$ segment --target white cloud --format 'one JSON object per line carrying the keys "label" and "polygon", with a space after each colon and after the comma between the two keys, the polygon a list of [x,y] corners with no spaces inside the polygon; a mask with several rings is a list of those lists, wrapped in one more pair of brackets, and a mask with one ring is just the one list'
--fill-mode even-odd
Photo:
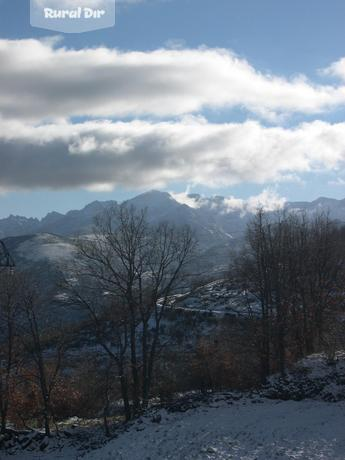
{"label": "white cloud", "polygon": [[265,189],[262,193],[256,196],[252,196],[246,201],[244,209],[250,212],[255,212],[258,208],[262,208],[267,211],[274,211],[278,209],[282,209],[286,203],[286,198],[281,196],[274,191],[275,190]]}
{"label": "white cloud", "polygon": [[255,213],[259,208],[263,208],[264,210],[269,212],[282,209],[287,202],[286,198],[279,195],[273,190],[268,188],[263,190],[259,195],[255,195],[245,199],[237,198],[233,196],[225,197],[221,199],[191,195],[187,192],[178,193],[170,192],[173,198],[180,203],[185,204],[194,209],[205,208],[215,209],[217,211],[225,214],[238,211],[243,215],[247,213]]}
{"label": "white cloud", "polygon": [[151,115],[159,117],[174,116],[199,112],[205,108],[225,108],[242,107],[253,113],[274,120],[278,116],[298,112],[306,114],[315,114],[345,105],[345,86],[317,85],[301,76],[290,79],[267,73],[261,73],[248,62],[230,51],[221,49],[162,49],[144,52],[134,51],[122,52],[114,49],[102,48],[75,50],[62,47],[56,43],[28,39],[24,40],[0,40],[0,114],[7,118],[39,121],[43,119],[68,118],[72,116],[90,116],[94,117]]}
{"label": "white cloud", "polygon": [[340,79],[344,81],[345,81],[345,58],[342,58],[337,61],[333,63],[328,67],[324,69],[321,70],[321,74],[326,75],[332,76]]}
{"label": "white cloud", "polygon": [[[33,126],[16,121],[1,121],[0,126],[0,150],[1,154],[0,185],[4,189],[48,187],[54,189],[122,186],[134,188],[161,188],[173,183],[182,182],[218,188],[248,182],[266,185],[284,180],[306,172],[335,171],[345,166],[345,123],[331,124],[319,121],[303,124],[293,129],[264,127],[256,122],[212,124],[201,118],[189,117],[177,122],[155,122],[141,121],[123,122],[91,121],[79,124],[59,123],[40,126]],[[229,201],[229,206],[237,203]],[[271,201],[271,194],[266,200]],[[265,195],[260,198],[265,202]]]}
{"label": "white cloud", "polygon": [[170,191],[169,193],[173,198],[173,199],[182,204],[184,204],[194,209],[198,209],[204,206],[208,206],[208,201],[206,198],[200,197],[197,199],[192,196],[190,196],[189,191],[183,192],[178,192]]}
{"label": "white cloud", "polygon": [[101,184],[96,184],[87,186],[86,189],[91,192],[101,193],[105,192],[109,192],[113,191],[114,187],[113,184],[109,183],[103,183],[105,184],[99,183]]}

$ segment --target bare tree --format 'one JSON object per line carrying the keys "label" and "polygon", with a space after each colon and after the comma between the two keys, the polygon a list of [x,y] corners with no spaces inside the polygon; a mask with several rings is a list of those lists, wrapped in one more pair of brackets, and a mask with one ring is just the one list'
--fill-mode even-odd
{"label": "bare tree", "polygon": [[11,400],[10,385],[18,364],[20,350],[18,337],[19,293],[21,282],[20,276],[8,270],[2,270],[0,273],[0,328],[1,332],[0,341],[0,404],[1,426],[1,433],[6,432],[8,412]]}
{"label": "bare tree", "polygon": [[[145,211],[137,211],[124,205],[119,208],[108,209],[96,220],[94,232],[91,238],[79,240],[80,263],[75,277],[80,281],[73,283],[72,291],[79,304],[84,305],[97,326],[97,333],[101,344],[108,354],[114,354],[115,361],[122,367],[121,373],[123,377],[127,376],[127,366],[130,374],[130,385],[134,413],[147,406],[152,386],[155,364],[159,351],[162,319],[169,304],[169,299],[183,276],[184,270],[190,261],[196,243],[191,231],[188,227],[177,228],[165,223],[154,226],[148,224]],[[109,340],[109,322],[106,321],[112,316],[120,320],[120,324],[112,322],[112,333],[117,330],[115,334],[116,340]],[[85,298],[85,291],[79,288],[86,285],[92,286],[92,293]],[[109,347],[109,343],[115,344],[116,354]]]}
{"label": "bare tree", "polygon": [[[87,270],[88,264],[80,271],[80,266],[76,268],[75,272],[76,278],[68,279],[64,279],[63,286],[68,290],[68,303],[72,306],[76,305],[84,311],[93,325],[93,330],[97,340],[110,360],[117,369],[117,377],[119,381],[124,405],[126,421],[131,418],[131,412],[129,391],[128,376],[129,325],[128,312],[122,305],[119,300],[103,289],[103,283],[99,283],[97,279],[89,274]],[[105,369],[100,369],[100,373],[108,375],[113,373],[109,372],[105,372]],[[110,366],[103,363],[104,368]]]}
{"label": "bare tree", "polygon": [[256,295],[261,305],[261,338],[260,345],[262,365],[262,377],[264,381],[271,371],[271,362],[275,363],[282,374],[285,374],[287,350],[291,352],[297,351],[297,355],[302,356],[313,351],[322,345],[326,318],[331,309],[337,308],[335,302],[339,288],[339,279],[344,267],[344,250],[337,225],[329,219],[328,214],[322,214],[311,217],[301,214],[281,212],[270,216],[260,209],[248,228],[245,246],[235,262],[235,273],[247,289]]}
{"label": "bare tree", "polygon": [[66,346],[65,337],[62,328],[54,328],[48,325],[45,319],[45,312],[49,305],[45,296],[42,296],[41,291],[37,285],[36,287],[28,277],[26,281],[26,286],[22,293],[21,304],[23,317],[22,324],[22,341],[27,359],[27,364],[32,365],[33,371],[29,371],[25,377],[30,380],[38,387],[41,397],[42,409],[42,413],[44,421],[45,432],[47,436],[51,436],[51,423],[54,418],[52,403],[52,394],[57,383],[59,374],[62,369],[62,362]]}

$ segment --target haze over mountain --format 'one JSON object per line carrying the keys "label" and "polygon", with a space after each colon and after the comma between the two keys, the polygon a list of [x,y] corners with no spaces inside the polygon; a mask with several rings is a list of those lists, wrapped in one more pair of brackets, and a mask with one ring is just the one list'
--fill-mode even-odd
{"label": "haze over mountain", "polygon": [[[221,276],[228,266],[230,249],[236,247],[243,236],[247,224],[256,208],[243,201],[218,196],[209,198],[198,195],[172,195],[166,192],[150,191],[125,202],[130,206],[140,209],[147,209],[148,222],[155,223],[166,221],[178,225],[188,225],[195,231],[198,241],[198,271]],[[18,267],[39,273],[46,279],[47,284],[54,284],[58,271],[68,266],[72,259],[75,249],[75,236],[91,233],[95,217],[110,206],[120,206],[116,201],[96,201],[79,210],[72,210],[65,214],[53,212],[41,219],[13,216],[0,220],[0,238],[3,238]],[[340,221],[345,221],[345,200],[320,198],[312,202],[287,203],[283,204],[288,210],[304,210],[309,213],[329,211],[331,217]]]}
{"label": "haze over mountain", "polygon": [[[166,221],[176,224],[190,225],[204,238],[227,240],[241,233],[255,209],[244,205],[241,201],[219,196],[207,198],[195,194],[185,195],[185,200],[180,200],[179,195],[172,195],[166,192],[152,191],[141,194],[125,203],[138,209],[147,208],[148,218],[151,223]],[[64,214],[56,212],[51,212],[41,219],[12,215],[0,220],[0,237],[22,236],[38,233],[50,233],[61,236],[74,236],[88,233],[92,230],[94,218],[107,208],[120,205],[115,201],[94,201],[80,210],[72,210]],[[304,210],[311,213],[322,211],[329,212],[331,217],[341,221],[345,221],[345,199],[339,200],[328,198],[320,198],[311,202],[300,202],[284,203],[285,207],[290,210]]]}

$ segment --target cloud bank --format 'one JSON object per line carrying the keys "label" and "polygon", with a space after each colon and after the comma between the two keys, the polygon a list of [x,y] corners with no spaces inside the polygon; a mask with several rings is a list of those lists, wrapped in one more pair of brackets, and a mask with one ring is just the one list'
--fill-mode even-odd
{"label": "cloud bank", "polygon": [[260,72],[247,61],[224,49],[161,49],[146,52],[130,51],[126,52],[105,48],[75,50],[62,47],[53,41],[25,40],[0,40],[0,114],[4,117],[38,122],[43,119],[69,118],[74,116],[97,117],[136,117],[146,115],[156,117],[172,117],[192,113],[198,113],[206,108],[219,109],[241,107],[254,114],[273,120],[278,116],[294,113],[317,114],[345,105],[345,85],[316,85],[303,76],[288,78]]}
{"label": "cloud bank", "polygon": [[[179,182],[218,188],[243,183],[270,184],[290,179],[306,172],[335,171],[345,167],[345,123],[308,122],[292,128],[266,127],[255,121],[240,123],[210,123],[201,115],[204,108],[220,109],[241,107],[252,113],[272,120],[297,112],[311,115],[341,107],[345,104],[345,60],[339,60],[323,72],[337,77],[339,83],[332,85],[316,85],[304,77],[287,78],[260,72],[244,59],[227,50],[219,49],[162,49],[144,52],[130,51],[126,52],[105,48],[74,50],[63,47],[55,38],[43,40],[0,40],[0,160],[0,191],[39,188],[61,189],[85,188],[95,191],[108,191],[117,186],[132,188],[160,188]],[[252,206],[230,197],[228,207]],[[106,118],[126,117],[126,122],[107,121]],[[81,117],[82,122],[72,123],[71,117]],[[272,202],[272,195],[267,196],[267,202]]]}
{"label": "cloud bank", "polygon": [[273,183],[288,179],[293,175],[307,172],[332,171],[345,167],[345,123],[331,124],[318,121],[303,124],[293,129],[275,127],[267,128],[257,122],[213,124],[202,118],[189,117],[177,122],[151,122],[138,120],[130,122],[91,121],[78,124],[60,123],[41,126],[33,126],[16,121],[1,121],[0,126],[0,148],[1,156],[0,185],[7,190],[25,188],[30,189],[40,187],[56,189],[81,187],[108,190],[117,185],[131,188],[164,187],[177,182],[184,182],[212,187],[229,186],[243,182],[250,182],[260,184]]}

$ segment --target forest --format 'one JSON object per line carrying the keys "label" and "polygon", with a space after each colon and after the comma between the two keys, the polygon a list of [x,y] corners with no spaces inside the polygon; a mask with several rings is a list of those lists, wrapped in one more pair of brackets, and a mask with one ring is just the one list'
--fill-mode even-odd
{"label": "forest", "polygon": [[[77,254],[72,263],[63,270],[53,293],[45,289],[40,279],[19,267],[2,269],[0,275],[0,399],[1,433],[5,435],[9,430],[42,429],[48,437],[63,427],[64,421],[72,417],[95,421],[103,426],[105,436],[110,436],[115,423],[134,420],[155,404],[170,405],[179,395],[193,392],[204,394],[225,390],[249,390],[262,387],[273,374],[283,377],[296,362],[314,353],[324,353],[330,366],[336,359],[336,353],[344,347],[345,228],[325,213],[310,215],[304,212],[266,212],[259,208],[249,223],[241,245],[229,252],[225,285],[255,299],[260,309],[254,312],[244,303],[241,317],[175,309],[176,302],[183,293],[190,292],[213,280],[199,277],[195,270],[199,242],[190,227],[173,225],[168,223],[149,224],[145,211],[126,206],[106,209],[95,221],[92,235],[77,239]],[[56,313],[62,309],[67,313],[66,317]],[[78,320],[68,320],[76,314]]]}

